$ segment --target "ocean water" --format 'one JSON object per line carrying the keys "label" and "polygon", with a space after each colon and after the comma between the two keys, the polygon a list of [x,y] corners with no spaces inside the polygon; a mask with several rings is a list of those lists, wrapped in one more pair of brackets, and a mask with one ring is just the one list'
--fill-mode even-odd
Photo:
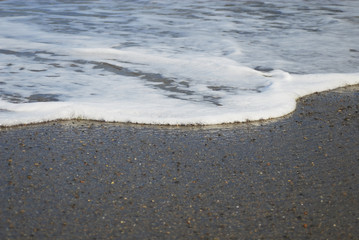
{"label": "ocean water", "polygon": [[359,83],[359,0],[323,0],[319,1],[297,0],[252,1],[230,0],[68,0],[1,0],[0,5],[0,125],[4,126],[73,118],[153,124],[219,124],[280,117],[295,110],[297,98],[311,93]]}

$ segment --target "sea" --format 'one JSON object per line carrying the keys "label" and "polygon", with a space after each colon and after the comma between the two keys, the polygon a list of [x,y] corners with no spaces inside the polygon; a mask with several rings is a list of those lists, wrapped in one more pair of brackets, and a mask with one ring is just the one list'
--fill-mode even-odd
{"label": "sea", "polygon": [[149,124],[192,125],[222,124],[276,118],[294,111],[296,107],[296,99],[309,94],[359,83],[359,0],[273,0],[269,1],[217,0],[0,0],[0,126],[37,123],[61,119],[84,119],[102,121]]}

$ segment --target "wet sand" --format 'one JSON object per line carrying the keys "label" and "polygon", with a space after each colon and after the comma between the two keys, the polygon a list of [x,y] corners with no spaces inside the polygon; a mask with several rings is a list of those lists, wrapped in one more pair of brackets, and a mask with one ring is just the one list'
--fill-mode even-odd
{"label": "wet sand", "polygon": [[359,239],[359,85],[312,95],[299,100],[297,110],[288,116],[276,120],[250,123],[201,127],[166,127],[80,121],[60,121],[41,124],[0,129],[0,239],[131,239]]}

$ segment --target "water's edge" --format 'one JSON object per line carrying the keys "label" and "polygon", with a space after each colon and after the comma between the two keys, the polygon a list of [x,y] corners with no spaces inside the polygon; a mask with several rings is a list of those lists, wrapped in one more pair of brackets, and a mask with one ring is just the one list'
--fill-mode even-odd
{"label": "water's edge", "polygon": [[56,122],[63,123],[76,121],[80,124],[113,124],[121,126],[141,127],[156,128],[166,128],[170,129],[183,128],[205,129],[216,128],[226,128],[241,125],[264,125],[274,123],[283,120],[288,119],[294,114],[303,103],[304,99],[311,97],[315,97],[315,95],[328,95],[328,93],[332,93],[343,94],[347,92],[352,92],[359,95],[359,83],[354,85],[350,85],[320,92],[317,92],[307,95],[301,97],[296,100],[296,106],[295,110],[283,116],[277,118],[263,119],[252,121],[239,122],[218,124],[182,124],[175,125],[167,124],[148,124],[127,122],[105,121],[86,119],[77,118],[71,119],[57,119],[49,121],[38,122],[26,124],[20,124],[12,125],[8,126],[0,125],[0,129],[13,129],[21,127],[26,127],[39,126],[49,124]]}

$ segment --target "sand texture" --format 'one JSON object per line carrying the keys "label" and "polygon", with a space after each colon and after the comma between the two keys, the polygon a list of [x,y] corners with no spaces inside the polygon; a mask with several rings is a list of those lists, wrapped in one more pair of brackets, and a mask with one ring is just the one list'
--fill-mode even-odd
{"label": "sand texture", "polygon": [[151,126],[83,121],[59,121],[41,124],[0,129],[0,239],[109,239],[359,239],[359,86],[353,86],[306,97],[298,101],[297,110],[288,116],[275,120],[251,123],[201,127],[181,127]]}

